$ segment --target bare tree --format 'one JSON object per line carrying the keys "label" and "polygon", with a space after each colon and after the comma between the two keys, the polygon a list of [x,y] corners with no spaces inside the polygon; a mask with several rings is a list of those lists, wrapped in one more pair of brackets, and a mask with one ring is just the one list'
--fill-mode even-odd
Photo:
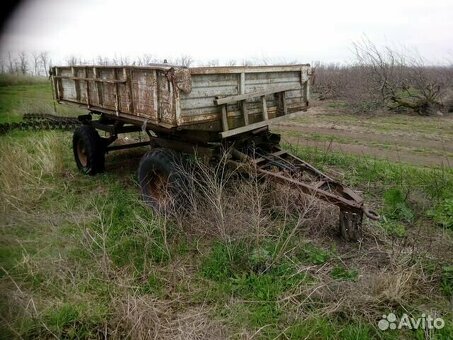
{"label": "bare tree", "polygon": [[121,56],[119,59],[119,65],[127,65],[131,64],[130,59],[128,56]]}
{"label": "bare tree", "polygon": [[272,62],[269,58],[265,57],[262,57],[260,61],[258,61],[259,66],[260,65],[264,65],[264,66],[272,64]]}
{"label": "bare tree", "polygon": [[253,61],[252,61],[248,59],[243,59],[241,65],[244,66],[252,66],[254,65]]}
{"label": "bare tree", "polygon": [[97,56],[96,59],[96,64],[100,65],[105,66],[109,65],[111,63],[107,57]]}
{"label": "bare tree", "polygon": [[235,61],[237,60],[231,59],[225,63],[227,64],[225,65],[230,66],[234,66],[238,63]]}
{"label": "bare tree", "polygon": [[8,52],[8,73],[12,74],[16,72],[15,65],[16,63],[12,56],[11,52]]}
{"label": "bare tree", "polygon": [[131,63],[130,58],[127,56],[120,55],[120,56],[115,55],[111,61],[111,64],[115,66],[130,65]]}
{"label": "bare tree", "polygon": [[317,93],[320,100],[331,99],[347,99],[350,104],[366,100],[363,91],[360,91],[361,87],[360,71],[357,67],[352,65],[330,64],[323,64],[319,62],[312,63],[314,74],[312,78],[313,91]]}
{"label": "bare tree", "polygon": [[140,58],[140,55],[137,59],[137,65],[141,66],[145,66],[155,62],[156,59],[150,54],[144,53]]}
{"label": "bare tree", "polygon": [[19,66],[20,72],[24,75],[26,75],[28,71],[29,67],[28,59],[26,53],[22,51],[18,54],[19,62]]}
{"label": "bare tree", "polygon": [[120,62],[118,56],[115,54],[111,60],[111,65],[119,65]]}
{"label": "bare tree", "polygon": [[73,66],[77,65],[81,63],[79,58],[73,55],[70,55],[70,56],[66,58],[66,62],[68,66]]}
{"label": "bare tree", "polygon": [[[275,62],[280,65],[291,65],[300,64],[300,61],[296,59],[293,59],[281,58]],[[271,62],[270,64],[272,64]]]}
{"label": "bare tree", "polygon": [[190,65],[194,62],[193,58],[189,55],[182,55],[181,57],[176,60],[176,64],[186,67],[190,67]]}
{"label": "bare tree", "polygon": [[33,75],[35,76],[39,76],[40,74],[40,60],[39,53],[35,52],[33,52],[31,53],[33,65]]}
{"label": "bare tree", "polygon": [[219,66],[219,60],[217,59],[211,59],[213,60],[209,60],[206,64],[208,67],[212,67]]}
{"label": "bare tree", "polygon": [[49,76],[49,71],[50,63],[49,54],[47,51],[43,51],[39,54],[39,58],[42,66],[44,70],[46,76]]}
{"label": "bare tree", "polygon": [[363,39],[362,41],[354,44],[355,52],[358,62],[368,73],[370,88],[369,90],[379,93],[380,99],[383,105],[393,110],[408,109],[415,111],[422,115],[432,114],[441,108],[442,105],[440,99],[443,87],[438,76],[434,74],[433,69],[426,66],[422,57],[413,57],[396,51],[388,47],[380,48],[367,39]]}
{"label": "bare tree", "polygon": [[5,59],[3,55],[0,58],[0,70],[1,74],[4,74],[6,72],[6,68]]}

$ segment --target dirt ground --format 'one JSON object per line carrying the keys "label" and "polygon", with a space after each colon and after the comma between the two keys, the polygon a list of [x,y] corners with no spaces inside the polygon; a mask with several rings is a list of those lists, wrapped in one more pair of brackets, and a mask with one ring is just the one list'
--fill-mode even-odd
{"label": "dirt ground", "polygon": [[391,114],[350,114],[335,102],[313,102],[312,107],[307,112],[301,113],[289,120],[279,122],[273,125],[273,130],[282,134],[283,141],[293,144],[307,145],[322,149],[326,149],[359,155],[370,156],[374,158],[424,166],[438,166],[453,167],[453,115],[438,117],[424,117],[413,115]]}

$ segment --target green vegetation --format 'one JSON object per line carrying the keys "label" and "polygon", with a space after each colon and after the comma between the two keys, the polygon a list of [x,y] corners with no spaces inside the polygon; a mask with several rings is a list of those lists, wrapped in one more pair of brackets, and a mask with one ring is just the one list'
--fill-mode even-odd
{"label": "green vegetation", "polygon": [[453,198],[448,198],[444,200],[437,203],[434,207],[429,213],[435,222],[441,226],[453,230]]}
{"label": "green vegetation", "polygon": [[26,75],[8,74],[0,74],[0,87],[10,86],[31,85],[42,85],[44,84],[49,85],[49,80],[45,77],[38,77]]}
{"label": "green vegetation", "polygon": [[300,247],[300,254],[298,257],[308,262],[316,265],[320,265],[325,263],[333,256],[330,252],[325,250],[321,248],[319,248],[309,243],[305,245]]}
{"label": "green vegetation", "polygon": [[20,121],[22,120],[22,116],[26,111],[31,110],[39,106],[39,110],[46,106],[50,108],[51,98],[50,86],[48,84],[28,85],[8,86],[0,86],[0,123]]}
{"label": "green vegetation", "polygon": [[395,188],[391,188],[385,192],[383,196],[384,200],[384,212],[385,216],[391,219],[396,220],[400,220],[406,222],[411,222],[414,218],[414,213],[409,206],[407,195],[404,195],[400,190]]}
{"label": "green vegetation", "polygon": [[358,273],[356,270],[349,270],[345,267],[339,266],[340,267],[336,267],[332,270],[331,275],[334,279],[341,280],[349,280],[354,281],[357,279]]}
{"label": "green vegetation", "polygon": [[453,121],[450,115],[430,117],[391,114],[382,112],[371,114],[351,114],[337,106],[337,102],[327,102],[322,105],[316,104],[312,111],[275,125],[277,132],[282,134],[282,138],[288,143],[325,149],[336,152],[344,152],[348,154],[365,155],[400,163],[413,164],[431,168],[444,166],[451,167],[453,160]]}
{"label": "green vegetation", "polygon": [[[392,188],[386,195],[388,204],[401,208],[402,193],[405,192],[409,193],[420,190],[435,202],[443,201],[451,196],[451,190],[453,183],[453,168],[436,168],[432,169],[402,164],[394,163],[365,156],[360,157],[338,152],[328,152],[315,148],[286,145],[287,148],[303,157],[308,161],[327,171],[329,168],[339,170],[344,176],[346,181],[353,186],[358,185],[371,194],[375,190],[380,196],[384,197],[384,192]],[[346,171],[349,169],[353,169],[353,171]]]}
{"label": "green vegetation", "polygon": [[[342,173],[345,182],[364,192],[367,202],[385,217],[379,222],[366,221],[364,241],[356,244],[342,242],[337,235],[337,213],[312,200],[294,212],[290,205],[280,208],[262,203],[263,211],[257,215],[256,210],[240,210],[267,199],[265,190],[255,183],[234,183],[224,191],[224,201],[238,204],[221,211],[223,220],[210,215],[199,221],[186,217],[181,220],[155,215],[140,202],[135,172],[142,150],[107,154],[107,173],[88,178],[78,172],[72,159],[71,134],[66,132],[13,132],[0,137],[0,217],[1,223],[0,256],[0,333],[2,338],[65,338],[182,337],[187,334],[202,338],[222,337],[367,339],[372,338],[410,338],[422,334],[408,330],[381,332],[376,323],[386,313],[404,310],[417,316],[434,310],[446,320],[445,328],[432,334],[437,339],[453,337],[452,315],[448,305],[453,290],[451,260],[452,235],[451,220],[453,173],[451,169],[428,169],[309,148],[286,146],[303,158],[329,172]],[[0,118],[6,121],[20,112],[22,96],[30,99],[31,104],[50,94],[45,84],[0,87]]]}
{"label": "green vegetation", "polygon": [[442,268],[441,288],[446,295],[452,297],[453,295],[453,266],[449,265],[451,266],[446,266]]}
{"label": "green vegetation", "polygon": [[407,152],[430,156],[435,155],[441,157],[453,157],[453,153],[445,150],[437,150],[430,147],[415,147],[400,145],[391,141],[386,142],[382,141],[379,142],[367,139],[367,135],[364,133],[360,139],[355,137],[339,136],[326,133],[326,134],[315,132],[291,131],[285,131],[284,128],[276,131],[281,133],[285,136],[297,140],[301,145],[305,141],[318,142],[327,144],[330,143],[338,143],[348,145],[357,145],[375,148],[379,150],[394,150],[402,153]]}
{"label": "green vegetation", "polygon": [[4,75],[0,77],[0,123],[20,122],[24,113],[56,113],[63,115],[75,115],[83,113],[80,109],[74,107],[70,107],[62,105],[54,105],[52,95],[50,82],[47,78],[25,77],[20,77]]}
{"label": "green vegetation", "polygon": [[397,133],[414,133],[418,135],[426,134],[435,136],[439,134],[449,138],[453,137],[453,121],[448,117],[425,117],[406,115],[384,114],[385,113],[372,115],[370,114],[365,115],[344,113],[337,113],[338,108],[334,103],[330,109],[329,113],[320,115],[302,115],[293,119],[294,122],[301,123],[305,126],[319,125],[320,124],[351,127],[352,126],[356,129],[370,131],[387,132],[391,131]]}

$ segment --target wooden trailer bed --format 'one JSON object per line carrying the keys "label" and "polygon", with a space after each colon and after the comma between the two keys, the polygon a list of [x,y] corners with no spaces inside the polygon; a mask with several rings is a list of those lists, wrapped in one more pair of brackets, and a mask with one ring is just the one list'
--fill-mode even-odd
{"label": "wooden trailer bed", "polygon": [[152,128],[216,132],[218,138],[227,137],[267,125],[269,120],[307,109],[309,98],[309,85],[311,70],[309,65],[236,67],[202,67],[190,68],[165,66],[166,64],[146,67],[124,66],[81,66],[53,67],[52,76],[55,98],[59,103],[71,103],[84,107],[93,112],[106,114],[122,118],[133,124],[143,125],[152,130]]}

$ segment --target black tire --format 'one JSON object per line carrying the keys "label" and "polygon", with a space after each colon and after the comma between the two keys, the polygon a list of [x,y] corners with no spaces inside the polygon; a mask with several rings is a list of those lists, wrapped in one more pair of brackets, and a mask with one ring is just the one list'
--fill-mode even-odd
{"label": "black tire", "polygon": [[160,212],[166,209],[173,208],[178,208],[182,201],[185,187],[184,175],[181,169],[181,159],[180,155],[168,149],[158,148],[146,153],[141,159],[138,170],[138,176],[142,198],[147,205],[157,212]]}
{"label": "black tire", "polygon": [[103,141],[94,127],[87,125],[81,125],[75,130],[73,136],[73,150],[74,156],[78,169],[85,174],[94,175],[104,171],[105,161],[105,149]]}

